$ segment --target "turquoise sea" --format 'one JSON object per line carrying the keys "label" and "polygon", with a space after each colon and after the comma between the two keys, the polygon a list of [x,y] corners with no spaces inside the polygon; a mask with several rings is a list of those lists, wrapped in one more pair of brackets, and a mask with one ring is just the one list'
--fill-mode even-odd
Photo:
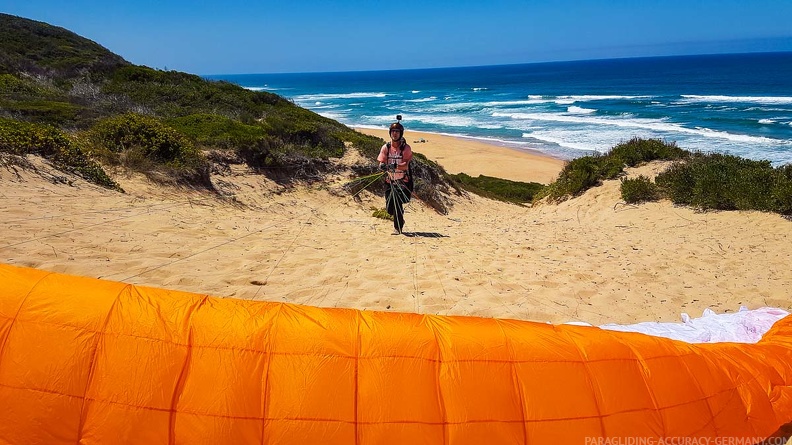
{"label": "turquoise sea", "polygon": [[400,113],[407,130],[434,132],[486,140],[515,148],[536,150],[565,159],[607,150],[616,144],[634,137],[657,138],[675,142],[684,149],[732,154],[753,159],[767,159],[778,165],[792,162],[792,52],[620,59],[414,70],[316,73],[212,75],[206,78],[227,80],[253,90],[266,90],[283,96],[306,108],[351,126],[384,128]]}

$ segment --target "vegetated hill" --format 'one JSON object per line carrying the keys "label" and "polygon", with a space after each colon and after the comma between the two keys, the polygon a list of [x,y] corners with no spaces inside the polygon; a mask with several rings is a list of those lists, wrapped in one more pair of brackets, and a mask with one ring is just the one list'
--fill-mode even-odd
{"label": "vegetated hill", "polygon": [[[94,42],[65,29],[44,23],[0,13],[0,150],[18,155],[29,153],[55,157],[63,167],[73,158],[86,165],[88,157],[104,164],[144,171],[152,177],[210,187],[208,179],[213,161],[246,163],[255,170],[281,182],[288,182],[299,179],[316,180],[329,168],[328,158],[340,158],[349,147],[357,148],[372,164],[355,169],[361,174],[374,173],[374,160],[383,141],[357,132],[338,122],[318,115],[272,93],[251,91],[225,81],[210,81],[193,74],[159,70],[132,64]],[[437,164],[416,159],[416,176],[425,179],[423,192],[440,212],[446,210],[436,190],[449,190],[447,176]],[[59,141],[54,145],[50,142],[53,137]]]}
{"label": "vegetated hill", "polygon": [[43,23],[5,14],[0,14],[0,67],[0,74],[27,73],[31,75],[59,78],[69,78],[93,73],[100,74],[112,72],[116,68],[130,64],[121,57],[112,53],[100,45],[62,28]]}

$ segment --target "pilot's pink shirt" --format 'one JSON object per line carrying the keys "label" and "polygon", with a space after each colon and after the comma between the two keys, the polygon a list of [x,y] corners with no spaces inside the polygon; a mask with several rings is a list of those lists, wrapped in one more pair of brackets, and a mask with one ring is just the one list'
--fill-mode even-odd
{"label": "pilot's pink shirt", "polygon": [[411,148],[405,141],[402,141],[402,145],[398,149],[392,145],[389,151],[387,143],[382,147],[379,155],[377,159],[380,163],[391,164],[396,163],[396,168],[394,172],[388,171],[388,180],[402,180],[406,175],[409,163],[413,156]]}

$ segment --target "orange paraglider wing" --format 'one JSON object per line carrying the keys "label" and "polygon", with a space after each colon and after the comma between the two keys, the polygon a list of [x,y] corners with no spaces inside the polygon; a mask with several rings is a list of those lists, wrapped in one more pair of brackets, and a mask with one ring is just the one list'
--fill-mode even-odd
{"label": "orange paraglider wing", "polygon": [[606,331],[599,328],[489,319],[359,311],[218,298],[0,265],[0,444],[143,444],[166,443],[199,444],[379,444],[383,443],[438,444],[573,444],[616,443],[616,439],[667,441],[688,437],[761,441],[792,420],[792,318],[781,319],[759,344],[691,344],[639,334]]}

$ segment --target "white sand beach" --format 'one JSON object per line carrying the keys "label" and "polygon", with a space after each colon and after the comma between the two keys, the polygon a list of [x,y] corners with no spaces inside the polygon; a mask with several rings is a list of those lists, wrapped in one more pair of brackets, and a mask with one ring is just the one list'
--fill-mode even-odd
{"label": "white sand beach", "polygon": [[[483,175],[524,182],[537,182],[545,184],[552,182],[563,167],[565,161],[543,155],[538,152],[532,152],[499,146],[473,139],[454,137],[434,133],[414,132],[406,129],[405,138],[413,150],[440,164],[450,173],[456,174],[462,172],[472,176]],[[388,136],[387,129],[375,130],[364,128],[355,128],[357,131],[387,140]]]}

